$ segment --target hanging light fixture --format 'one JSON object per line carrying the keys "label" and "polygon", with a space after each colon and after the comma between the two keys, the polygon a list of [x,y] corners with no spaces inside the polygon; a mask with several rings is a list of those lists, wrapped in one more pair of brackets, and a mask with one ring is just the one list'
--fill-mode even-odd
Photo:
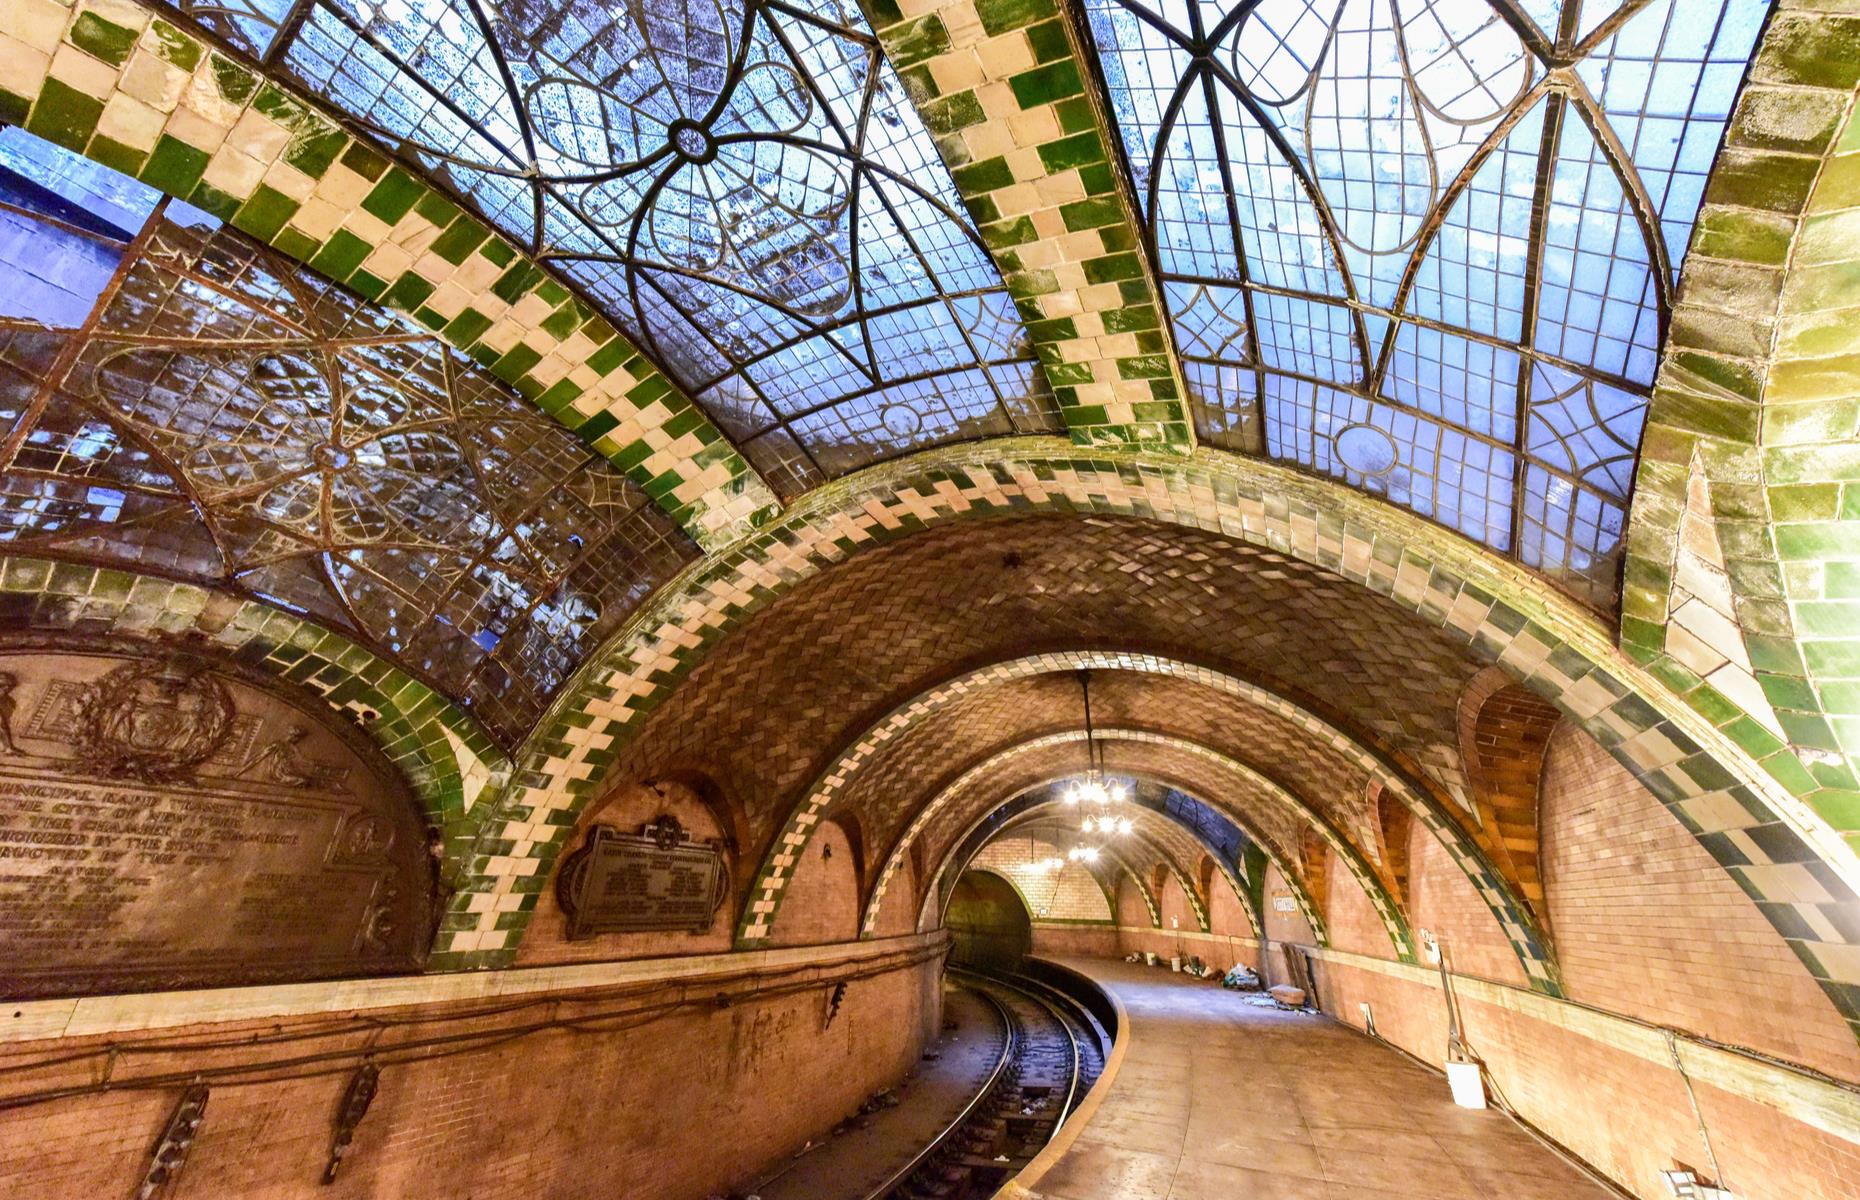
{"label": "hanging light fixture", "polygon": [[1087,738],[1087,763],[1084,775],[1068,785],[1063,794],[1064,802],[1069,805],[1089,804],[1099,806],[1121,802],[1126,799],[1126,788],[1121,782],[1109,781],[1104,777],[1102,748],[1096,743],[1090,699],[1090,671],[1081,669],[1078,673],[1081,686]]}

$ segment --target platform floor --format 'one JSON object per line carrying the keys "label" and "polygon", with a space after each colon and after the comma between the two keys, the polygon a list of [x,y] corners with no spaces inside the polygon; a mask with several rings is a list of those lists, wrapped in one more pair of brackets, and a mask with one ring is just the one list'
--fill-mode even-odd
{"label": "platform floor", "polygon": [[1031,1188],[1047,1200],[1449,1200],[1602,1200],[1611,1196],[1498,1110],[1468,1111],[1453,1106],[1445,1080],[1394,1050],[1325,1017],[1285,1012],[1248,1003],[1248,995],[1152,968],[1098,959],[1064,959],[1114,992],[1129,1012],[1129,1050],[1103,1104],[1093,1113],[1064,1157]]}

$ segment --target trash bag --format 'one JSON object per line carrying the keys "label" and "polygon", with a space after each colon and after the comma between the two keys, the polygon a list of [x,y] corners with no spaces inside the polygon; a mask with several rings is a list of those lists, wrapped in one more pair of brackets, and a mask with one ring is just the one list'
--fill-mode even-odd
{"label": "trash bag", "polygon": [[1258,990],[1260,986],[1259,977],[1243,964],[1237,964],[1222,978],[1222,986],[1228,989],[1250,991]]}

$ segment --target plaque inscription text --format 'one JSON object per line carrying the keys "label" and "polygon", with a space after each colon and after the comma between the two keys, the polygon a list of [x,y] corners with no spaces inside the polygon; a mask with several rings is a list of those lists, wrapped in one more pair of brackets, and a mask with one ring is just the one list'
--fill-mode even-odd
{"label": "plaque inscription text", "polygon": [[422,826],[404,793],[327,721],[254,684],[190,658],[50,651],[17,654],[0,647],[0,996],[19,997],[259,982],[414,969],[430,919],[430,889]]}
{"label": "plaque inscription text", "polygon": [[568,918],[568,937],[572,940],[607,933],[658,931],[701,932],[709,928],[722,897],[724,880],[722,856],[714,844],[690,840],[671,817],[663,817],[633,836],[608,826],[595,825],[585,843],[564,861],[558,877],[558,898]]}

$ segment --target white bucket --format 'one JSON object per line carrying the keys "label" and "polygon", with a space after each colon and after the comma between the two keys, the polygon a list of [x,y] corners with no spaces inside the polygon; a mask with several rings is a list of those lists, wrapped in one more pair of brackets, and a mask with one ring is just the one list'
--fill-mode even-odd
{"label": "white bucket", "polygon": [[1444,1064],[1454,1103],[1460,1107],[1472,1109],[1483,1109],[1487,1107],[1487,1099],[1483,1083],[1480,1064],[1476,1062],[1449,1062]]}
{"label": "white bucket", "polygon": [[1174,956],[1170,959],[1172,971],[1179,973],[1182,969],[1183,960],[1178,956]]}

